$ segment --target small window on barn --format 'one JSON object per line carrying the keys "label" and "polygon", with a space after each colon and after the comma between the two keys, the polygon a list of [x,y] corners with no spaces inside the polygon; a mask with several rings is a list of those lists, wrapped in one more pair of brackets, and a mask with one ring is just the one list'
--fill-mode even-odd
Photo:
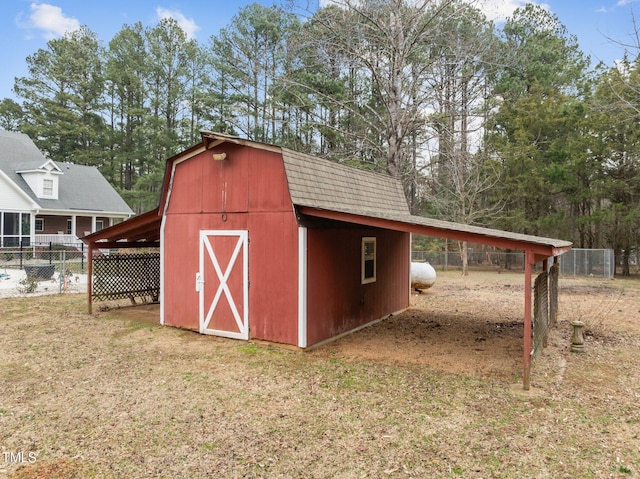
{"label": "small window on barn", "polygon": [[376,237],[362,237],[361,256],[361,280],[362,284],[372,283],[376,281]]}

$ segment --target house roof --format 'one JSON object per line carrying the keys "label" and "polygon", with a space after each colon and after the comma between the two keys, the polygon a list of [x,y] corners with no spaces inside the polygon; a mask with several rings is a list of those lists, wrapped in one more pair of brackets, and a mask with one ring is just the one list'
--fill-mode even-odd
{"label": "house roof", "polygon": [[32,199],[42,210],[61,211],[86,211],[112,213],[129,215],[134,214],[132,210],[98,170],[97,168],[69,163],[52,162],[62,172],[59,176],[58,199],[47,199],[39,198],[31,189],[19,172],[36,171],[52,160],[47,159],[27,135],[15,132],[0,131],[0,169],[12,182]]}
{"label": "house roof", "polygon": [[[520,250],[529,250],[541,256],[555,256],[571,248],[571,243],[566,241],[432,219],[411,214],[408,207],[400,181],[385,175],[358,169],[284,148],[217,133],[202,131],[202,143],[168,160],[163,190],[167,195],[173,163],[198,152],[203,147],[209,149],[226,142],[282,153],[291,199],[299,214],[358,224],[460,240]],[[148,227],[149,218],[134,219],[119,224],[118,234],[111,234],[109,228],[86,237],[87,242],[129,240],[128,237],[137,237],[137,241],[156,241],[158,234],[149,232],[148,240],[136,233]],[[162,215],[162,209],[158,208],[155,215]],[[159,217],[154,224],[160,228]],[[164,196],[160,204],[167,204]],[[132,231],[126,232],[129,223]]]}

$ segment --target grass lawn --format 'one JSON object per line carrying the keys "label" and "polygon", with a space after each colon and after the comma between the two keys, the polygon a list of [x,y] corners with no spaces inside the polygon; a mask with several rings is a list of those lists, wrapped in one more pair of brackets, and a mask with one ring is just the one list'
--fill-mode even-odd
{"label": "grass lawn", "polygon": [[[147,319],[154,309],[113,309],[88,316],[84,294],[0,299],[0,477],[21,478],[385,478],[573,478],[640,477],[640,285],[634,281],[561,280],[561,309],[558,327],[552,332],[548,347],[534,366],[531,393],[513,392],[521,378],[521,353],[507,349],[514,362],[485,368],[510,344],[502,324],[511,326],[514,347],[523,342],[516,326],[522,297],[521,275],[493,274],[489,280],[477,272],[464,279],[458,273],[440,274],[434,289],[414,298],[413,308],[400,317],[309,352],[218,338],[161,326]],[[572,319],[587,322],[586,353],[569,352]],[[398,349],[397,356],[365,354],[367,344]],[[462,337],[470,336],[476,345],[471,359],[456,361],[468,347]],[[448,337],[441,333],[461,318],[469,329],[452,328]]]}

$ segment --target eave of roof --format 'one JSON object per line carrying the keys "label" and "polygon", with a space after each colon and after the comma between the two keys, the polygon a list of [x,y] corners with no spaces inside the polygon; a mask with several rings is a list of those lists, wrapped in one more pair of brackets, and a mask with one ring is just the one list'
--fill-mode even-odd
{"label": "eave of roof", "polygon": [[159,246],[160,236],[160,229],[162,217],[159,214],[159,208],[134,217],[120,223],[80,238],[85,244],[94,246],[98,248],[139,247],[155,247]]}
{"label": "eave of roof", "polygon": [[303,205],[298,205],[298,210],[300,214],[350,223],[432,236],[516,250],[529,250],[541,258],[546,257],[557,256],[571,249],[572,242],[555,239],[515,233],[499,230],[444,221],[413,215],[391,215],[368,211],[345,210],[345,211],[325,210]]}

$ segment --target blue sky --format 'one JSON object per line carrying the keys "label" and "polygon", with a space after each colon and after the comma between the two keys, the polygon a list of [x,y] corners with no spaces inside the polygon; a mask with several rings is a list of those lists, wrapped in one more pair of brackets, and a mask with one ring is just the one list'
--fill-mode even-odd
{"label": "blue sky", "polygon": [[[249,0],[107,0],[0,0],[0,99],[14,96],[12,90],[14,78],[27,75],[26,57],[41,48],[46,48],[47,40],[61,36],[66,30],[72,30],[84,25],[96,33],[105,44],[125,25],[140,21],[146,26],[156,25],[161,17],[170,16],[176,19],[189,35],[201,42],[205,42],[222,27],[228,24],[234,15],[243,7],[253,2]],[[596,60],[601,60],[610,65],[622,56],[624,48],[615,42],[635,44],[632,8],[637,15],[640,26],[640,0],[548,0],[540,3],[558,15],[570,33],[576,35],[584,52]],[[524,0],[477,0],[487,15],[498,22],[511,14],[514,8],[524,4]],[[317,5],[318,0],[296,0],[301,5]],[[258,0],[261,4],[272,5],[279,0]]]}

